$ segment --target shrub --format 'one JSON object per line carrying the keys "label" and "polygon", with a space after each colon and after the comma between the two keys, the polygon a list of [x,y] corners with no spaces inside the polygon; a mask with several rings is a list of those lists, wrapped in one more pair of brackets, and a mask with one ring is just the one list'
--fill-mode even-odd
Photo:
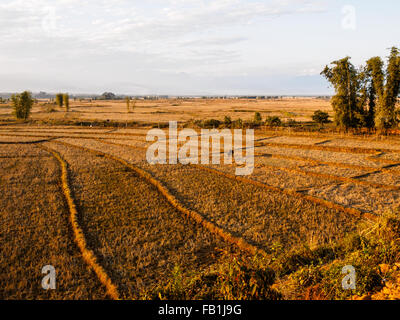
{"label": "shrub", "polygon": [[277,116],[271,116],[267,117],[266,121],[266,125],[272,127],[278,127],[282,125],[282,123],[281,119]]}
{"label": "shrub", "polygon": [[217,128],[221,125],[221,121],[214,119],[208,119],[210,120],[205,120],[203,123],[203,127],[206,128]]}
{"label": "shrub", "polygon": [[297,121],[293,119],[289,119],[286,121],[286,125],[289,127],[295,127],[297,125]]}
{"label": "shrub", "polygon": [[322,126],[327,123],[329,123],[329,114],[320,110],[316,110],[318,111],[315,111],[312,117],[312,120],[317,123],[321,125]]}
{"label": "shrub", "polygon": [[58,93],[57,95],[56,93],[56,105],[59,105],[57,106],[62,107],[64,102],[63,99],[63,95],[62,93]]}
{"label": "shrub", "polygon": [[224,122],[225,127],[230,127],[232,125],[232,121],[230,117],[229,116],[225,116],[224,121]]}
{"label": "shrub", "polygon": [[242,119],[238,118],[240,119],[234,121],[232,124],[232,126],[233,128],[242,129],[244,125]]}
{"label": "shrub", "polygon": [[182,268],[176,265],[167,281],[149,292],[142,292],[141,297],[147,299],[190,300],[194,299],[221,300],[276,300],[281,299],[281,295],[271,288],[275,280],[275,273],[270,269],[264,266],[265,262],[261,261],[258,257],[253,257],[252,262],[247,259],[234,256],[229,256],[225,253],[227,260],[216,270],[201,274],[193,272],[189,274],[183,275]]}
{"label": "shrub", "polygon": [[24,119],[24,120],[28,119],[33,105],[33,101],[31,93],[27,91],[22,92],[24,93],[13,95],[11,99],[14,111],[14,115],[15,115],[17,119]]}
{"label": "shrub", "polygon": [[260,113],[261,112],[256,112],[254,116],[254,121],[255,123],[259,123],[262,122],[262,117]]}
{"label": "shrub", "polygon": [[49,113],[56,112],[55,105],[52,103],[46,103],[42,105],[42,111],[45,111],[43,112]]}
{"label": "shrub", "polygon": [[[397,214],[387,213],[382,216],[372,225],[368,224],[362,232],[348,235],[336,245],[335,252],[335,258],[331,263],[327,264],[322,261],[315,261],[309,265],[304,265],[289,276],[295,292],[304,298],[311,299],[347,299],[355,295],[362,296],[380,289],[383,285],[383,277],[380,269],[380,265],[392,265],[398,262],[400,258],[400,221]],[[342,268],[347,265],[352,265],[356,271],[356,290],[343,290],[342,285],[342,280],[344,276],[341,272]],[[391,275],[387,274],[384,278],[390,279]]]}

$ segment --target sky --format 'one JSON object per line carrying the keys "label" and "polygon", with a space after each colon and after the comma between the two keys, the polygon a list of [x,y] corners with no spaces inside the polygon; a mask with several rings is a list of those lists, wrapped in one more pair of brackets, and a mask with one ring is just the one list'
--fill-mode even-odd
{"label": "sky", "polygon": [[81,93],[100,93],[107,91],[123,94],[142,95],[153,94],[186,95],[316,95],[332,94],[332,90],[320,74],[326,64],[349,55],[357,67],[373,56],[387,57],[389,47],[399,46],[400,4],[398,0],[155,0],[0,0],[0,92],[34,91]]}

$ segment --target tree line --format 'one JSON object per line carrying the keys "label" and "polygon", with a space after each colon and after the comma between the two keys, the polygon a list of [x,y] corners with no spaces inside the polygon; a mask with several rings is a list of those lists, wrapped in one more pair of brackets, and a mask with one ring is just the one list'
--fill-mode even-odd
{"label": "tree line", "polygon": [[381,57],[374,57],[368,60],[365,65],[357,68],[350,62],[350,56],[337,61],[332,62],[330,66],[326,66],[321,74],[328,80],[335,90],[335,95],[332,99],[332,104],[335,114],[335,122],[337,126],[346,130],[353,128],[366,128],[373,130],[385,131],[396,126],[399,121],[399,112],[396,108],[400,87],[400,53],[398,48],[392,47],[388,58],[386,64]]}
{"label": "tree line", "polygon": [[[31,111],[35,101],[32,97],[32,93],[28,91],[25,91],[19,94],[13,94],[11,97],[11,101],[13,109],[13,113],[16,118],[25,120],[29,118]],[[65,93],[57,93],[56,96],[55,103],[60,107],[64,106],[67,112],[69,112],[69,95]]]}

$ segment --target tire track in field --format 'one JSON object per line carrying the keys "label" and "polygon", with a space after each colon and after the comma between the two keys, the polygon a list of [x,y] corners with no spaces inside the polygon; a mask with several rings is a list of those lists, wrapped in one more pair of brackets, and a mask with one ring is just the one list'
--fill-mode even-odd
{"label": "tire track in field", "polygon": [[52,141],[59,144],[84,150],[93,154],[100,155],[112,160],[116,161],[129,168],[148,183],[154,186],[163,197],[176,209],[182,214],[192,219],[199,224],[212,233],[218,236],[228,243],[235,245],[240,249],[253,255],[259,254],[268,258],[268,254],[263,250],[249,243],[243,238],[234,236],[229,232],[217,226],[203,217],[202,215],[195,211],[187,208],[158,180],[155,178],[148,172],[116,156],[89,148],[60,141]]}
{"label": "tire track in field", "polygon": [[102,266],[100,266],[93,251],[88,248],[84,233],[79,224],[78,217],[78,213],[75,202],[73,198],[69,183],[68,165],[58,152],[48,147],[38,144],[38,146],[47,151],[59,162],[61,169],[61,177],[63,193],[67,201],[70,213],[70,219],[76,242],[82,254],[83,258],[89,266],[93,269],[101,283],[106,287],[108,295],[115,300],[119,300],[119,295],[117,287],[113,283]]}
{"label": "tire track in field", "polygon": [[[218,175],[223,176],[232,180],[240,181],[275,192],[282,193],[309,201],[316,204],[321,205],[329,209],[333,209],[349,214],[353,215],[359,218],[364,218],[375,221],[377,218],[377,216],[371,212],[364,212],[360,210],[353,208],[346,207],[342,205],[326,200],[309,195],[302,194],[301,192],[293,190],[276,187],[268,185],[262,182],[226,173],[215,169],[200,165],[195,165],[191,164],[190,166],[192,166],[204,171],[207,171]],[[97,139],[97,141],[107,144],[114,145],[136,149],[146,149],[146,148],[110,142],[108,141],[102,141],[101,139]]]}

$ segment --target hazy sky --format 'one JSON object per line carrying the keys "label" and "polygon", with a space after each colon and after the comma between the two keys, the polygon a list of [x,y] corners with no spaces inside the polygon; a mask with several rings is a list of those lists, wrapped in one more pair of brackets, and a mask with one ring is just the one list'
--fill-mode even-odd
{"label": "hazy sky", "polygon": [[387,48],[394,45],[399,46],[400,14],[400,1],[393,0],[179,0],[0,0],[0,92],[25,90],[54,92],[63,91],[74,93],[101,93],[105,91],[134,94],[319,94],[330,93],[328,85],[319,74],[325,64],[348,55],[352,56],[356,65],[363,63],[369,57],[378,55],[387,56]]}

